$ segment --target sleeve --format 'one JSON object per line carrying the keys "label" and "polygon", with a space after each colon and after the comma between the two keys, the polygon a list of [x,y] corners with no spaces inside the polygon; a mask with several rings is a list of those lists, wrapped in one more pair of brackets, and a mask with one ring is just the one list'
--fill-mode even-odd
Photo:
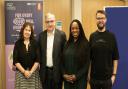
{"label": "sleeve", "polygon": [[67,42],[65,33],[63,31],[62,36],[62,42],[63,40],[62,45],[62,52],[61,59],[63,60],[60,61],[61,63],[60,62],[61,66],[61,73],[64,74],[65,73],[64,69],[65,71],[64,64],[64,50],[66,46],[66,42]]}
{"label": "sleeve", "polygon": [[61,71],[62,75],[65,74],[65,70],[64,59],[64,53],[66,48],[66,44],[65,42],[64,49],[62,52],[62,56],[61,65]]}
{"label": "sleeve", "polygon": [[92,60],[92,53],[91,49],[92,45],[92,34],[91,34],[89,39],[89,43],[90,51],[90,60]]}
{"label": "sleeve", "polygon": [[88,75],[88,71],[90,62],[90,50],[89,45],[88,43],[85,49],[84,48],[85,52],[85,58],[84,56],[85,61],[83,62],[85,62],[83,67],[76,73],[76,79],[78,80],[82,78],[83,76],[87,76]]}
{"label": "sleeve", "polygon": [[42,55],[41,46],[42,38],[41,40],[43,33],[42,31],[39,35],[37,42],[38,48],[37,52],[39,60],[40,65],[42,65],[42,59],[41,61]]}
{"label": "sleeve", "polygon": [[90,35],[89,40],[89,46],[91,46],[92,39],[92,35]]}
{"label": "sleeve", "polygon": [[66,37],[65,33],[63,31],[62,38],[63,42],[62,43],[63,46],[62,46],[64,49],[64,46],[67,40]]}
{"label": "sleeve", "polygon": [[18,46],[17,41],[14,46],[13,53],[13,65],[16,65],[14,64],[19,63],[18,56]]}
{"label": "sleeve", "polygon": [[112,56],[113,60],[118,60],[119,59],[119,55],[117,43],[115,36],[113,36],[113,38],[114,42],[113,40],[114,44]]}
{"label": "sleeve", "polygon": [[40,62],[40,55],[39,48],[39,44],[36,42],[35,41],[36,45],[35,43],[36,49],[36,58],[35,62]]}

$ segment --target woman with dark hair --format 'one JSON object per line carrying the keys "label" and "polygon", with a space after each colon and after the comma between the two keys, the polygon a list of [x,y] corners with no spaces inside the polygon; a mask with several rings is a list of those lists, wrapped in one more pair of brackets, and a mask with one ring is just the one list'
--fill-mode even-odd
{"label": "woman with dark hair", "polygon": [[87,85],[87,79],[89,64],[90,51],[88,42],[85,36],[82,25],[79,20],[76,19],[72,21],[70,25],[70,32],[69,39],[66,44],[64,49],[63,56],[63,68],[62,66],[64,81],[64,89],[86,89]]}
{"label": "woman with dark hair", "polygon": [[37,43],[35,39],[34,38],[34,33],[32,24],[28,22],[24,23],[22,28],[21,29],[19,39],[16,41],[13,52],[13,65],[16,66],[16,74],[15,85],[15,89],[42,89],[41,86],[40,80],[39,78],[39,74],[37,69],[39,65],[39,51]]}

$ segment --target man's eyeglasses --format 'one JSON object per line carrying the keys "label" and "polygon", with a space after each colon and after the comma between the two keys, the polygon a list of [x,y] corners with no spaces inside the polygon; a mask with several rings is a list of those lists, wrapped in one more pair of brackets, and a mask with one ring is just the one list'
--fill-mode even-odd
{"label": "man's eyeglasses", "polygon": [[49,21],[44,21],[47,23],[52,23],[56,20],[51,20]]}

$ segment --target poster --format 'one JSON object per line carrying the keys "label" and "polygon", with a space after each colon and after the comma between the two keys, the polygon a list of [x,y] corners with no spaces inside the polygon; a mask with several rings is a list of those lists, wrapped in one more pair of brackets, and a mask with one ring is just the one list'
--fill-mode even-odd
{"label": "poster", "polygon": [[33,26],[36,39],[38,38],[38,34],[42,31],[43,26],[42,22],[43,10],[43,0],[6,0],[5,3],[5,47],[6,63],[6,89],[14,89],[15,72],[15,71],[12,70],[12,64],[13,60],[12,55],[14,54],[12,54],[13,52],[14,44],[19,37],[19,33],[22,26],[25,22],[30,22],[35,26]]}
{"label": "poster", "polygon": [[56,29],[61,30],[62,30],[62,21],[56,21]]}

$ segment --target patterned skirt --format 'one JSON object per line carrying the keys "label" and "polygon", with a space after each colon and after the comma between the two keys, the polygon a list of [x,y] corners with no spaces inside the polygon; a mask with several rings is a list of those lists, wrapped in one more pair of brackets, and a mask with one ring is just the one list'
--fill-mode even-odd
{"label": "patterned skirt", "polygon": [[16,71],[16,75],[15,79],[16,77],[15,85],[15,89],[42,89],[41,81],[40,80],[39,73],[40,72],[36,71],[32,74],[30,78],[28,78],[28,79],[24,77],[24,76],[20,71]]}

